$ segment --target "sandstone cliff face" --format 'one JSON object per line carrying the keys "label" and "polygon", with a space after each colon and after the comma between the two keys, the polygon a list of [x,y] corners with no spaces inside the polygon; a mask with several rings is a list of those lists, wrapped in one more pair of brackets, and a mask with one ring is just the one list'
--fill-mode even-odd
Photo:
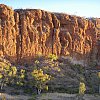
{"label": "sandstone cliff face", "polygon": [[13,62],[22,62],[20,61],[28,62],[32,59],[38,54],[47,55],[52,53],[57,55],[60,56],[70,56],[75,59],[80,60],[91,61],[91,59],[100,62],[100,18],[92,19],[85,19],[81,17],[73,16],[65,14],[56,13],[52,13],[41,10],[31,10],[33,9],[24,10],[20,9],[15,11],[8,7],[2,4],[0,4],[0,56],[3,56]]}

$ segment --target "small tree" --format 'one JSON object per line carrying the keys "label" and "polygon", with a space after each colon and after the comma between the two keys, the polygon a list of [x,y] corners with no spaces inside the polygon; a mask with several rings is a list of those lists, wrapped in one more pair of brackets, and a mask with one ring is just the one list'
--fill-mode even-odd
{"label": "small tree", "polygon": [[86,90],[86,87],[84,82],[80,82],[79,89],[79,94],[85,95],[84,94]]}
{"label": "small tree", "polygon": [[2,62],[1,60],[0,65],[0,89],[2,90],[4,86],[6,86],[10,84],[10,85],[13,84],[23,85],[24,77],[25,77],[24,73],[25,75],[25,70],[23,69],[17,69],[17,67],[16,66],[12,66],[11,64],[7,62]]}
{"label": "small tree", "polygon": [[44,89],[48,90],[47,82],[51,80],[50,79],[51,76],[47,74],[44,74],[42,69],[38,69],[40,70],[36,69],[34,70],[33,70],[31,74],[34,80],[34,85],[37,89],[37,93],[40,94],[42,89]]}
{"label": "small tree", "polygon": [[10,83],[13,83],[15,76],[16,78],[17,68],[15,66],[11,66],[11,65],[4,62],[0,62],[0,86],[1,90],[2,90],[4,86]]}
{"label": "small tree", "polygon": [[84,79],[82,77],[82,79],[79,85],[79,93],[78,100],[83,100],[84,92],[85,94],[86,88],[85,84],[82,80]]}

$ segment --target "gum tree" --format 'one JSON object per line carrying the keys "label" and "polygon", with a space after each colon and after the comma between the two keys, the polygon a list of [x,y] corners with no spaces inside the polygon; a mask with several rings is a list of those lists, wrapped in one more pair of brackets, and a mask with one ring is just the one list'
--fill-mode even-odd
{"label": "gum tree", "polygon": [[50,81],[50,78],[51,76],[47,74],[44,74],[43,70],[41,69],[37,69],[33,70],[31,74],[33,78],[33,83],[34,85],[37,89],[37,93],[40,94],[42,89],[44,89],[48,90],[48,86],[47,85],[48,81]]}

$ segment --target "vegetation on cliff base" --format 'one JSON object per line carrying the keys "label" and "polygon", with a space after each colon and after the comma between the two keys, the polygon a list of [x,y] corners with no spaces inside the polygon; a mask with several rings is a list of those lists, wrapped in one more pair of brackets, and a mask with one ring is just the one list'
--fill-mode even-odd
{"label": "vegetation on cliff base", "polygon": [[[40,57],[35,59],[32,65],[27,65],[29,66],[23,65],[18,65],[14,66],[9,62],[10,63],[6,62],[0,60],[0,83],[1,81],[1,84],[3,79],[7,81],[3,81],[5,85],[3,85],[4,86],[9,86],[15,88],[24,90],[23,91],[23,93],[36,93],[40,94],[42,89],[42,92],[46,92],[47,89],[50,92],[58,92],[75,93],[80,93],[84,94],[84,92],[87,93],[96,93],[99,91],[95,89],[98,89],[99,81],[98,77],[96,73],[88,72],[86,72],[83,66],[78,64],[73,64],[67,59],[63,58],[59,58],[53,59],[56,57],[52,56],[50,59],[50,57],[48,58],[46,57],[42,59]],[[84,79],[83,85],[81,85],[80,78],[83,77]],[[2,84],[1,86],[2,88]],[[87,87],[87,89],[85,88]],[[54,60],[51,60],[52,59]],[[86,92],[85,90],[86,89]]]}

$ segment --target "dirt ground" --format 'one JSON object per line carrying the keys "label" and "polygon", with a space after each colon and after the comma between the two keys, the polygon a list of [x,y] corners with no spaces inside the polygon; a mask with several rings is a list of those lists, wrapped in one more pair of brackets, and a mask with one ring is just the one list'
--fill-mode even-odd
{"label": "dirt ground", "polygon": [[100,96],[99,95],[93,96],[95,95],[91,95],[85,94],[83,97],[83,98],[78,99],[80,98],[76,95],[78,94],[73,94],[59,93],[48,93],[46,94],[42,94],[41,96],[37,97],[37,100],[100,100]]}
{"label": "dirt ground", "polygon": [[30,96],[18,95],[10,95],[3,93],[2,94],[0,93],[0,100],[2,100],[1,98],[6,98],[4,99],[3,100],[27,100],[31,97]]}
{"label": "dirt ground", "polygon": [[0,100],[3,100],[1,98],[5,96],[7,98],[4,100],[96,100],[100,100],[100,95],[93,95],[85,94],[83,98],[84,99],[81,98],[79,99],[77,95],[76,94],[72,94],[60,93],[45,93],[38,96],[37,95],[35,99],[30,99],[33,97],[31,96],[18,95],[14,96],[13,94],[13,96],[6,94],[3,93],[2,96],[0,93]]}

